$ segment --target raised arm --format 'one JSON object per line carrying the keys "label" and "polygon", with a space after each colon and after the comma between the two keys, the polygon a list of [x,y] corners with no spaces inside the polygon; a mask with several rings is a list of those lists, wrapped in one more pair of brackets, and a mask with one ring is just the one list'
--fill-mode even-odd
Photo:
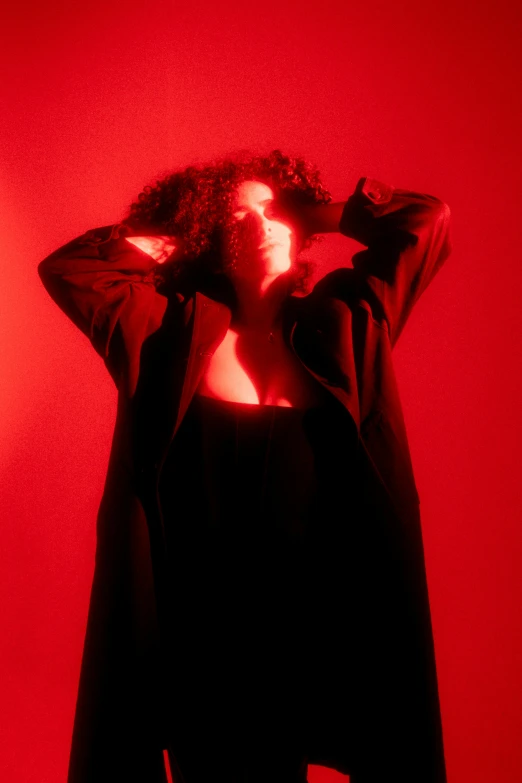
{"label": "raised arm", "polygon": [[156,291],[154,270],[158,264],[167,259],[174,248],[173,238],[157,237],[149,238],[128,236],[130,229],[118,224],[92,230],[56,250],[39,264],[38,273],[51,298],[89,339],[97,352],[101,355],[118,386],[125,368],[130,372],[129,382],[132,388],[137,379],[139,352],[144,339],[160,325],[168,301]]}
{"label": "raised arm", "polygon": [[450,212],[447,205],[433,196],[396,188],[373,179],[361,178],[352,194],[345,203],[330,204],[318,209],[316,221],[319,230],[331,231],[337,219],[340,232],[366,246],[366,250],[356,253],[352,259],[355,272],[347,276],[347,269],[338,269],[326,276],[315,288],[327,288],[333,295],[352,296],[356,290],[363,298],[366,294],[376,319],[384,321],[389,331],[391,344],[395,344],[414,305],[452,251],[449,233]]}

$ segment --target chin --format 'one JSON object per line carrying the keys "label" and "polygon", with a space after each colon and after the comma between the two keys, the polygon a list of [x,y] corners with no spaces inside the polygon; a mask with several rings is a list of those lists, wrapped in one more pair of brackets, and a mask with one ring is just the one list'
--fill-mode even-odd
{"label": "chin", "polygon": [[292,269],[293,265],[293,261],[289,256],[285,256],[285,257],[274,260],[274,262],[267,271],[267,274],[274,275],[279,275],[284,274],[288,272]]}

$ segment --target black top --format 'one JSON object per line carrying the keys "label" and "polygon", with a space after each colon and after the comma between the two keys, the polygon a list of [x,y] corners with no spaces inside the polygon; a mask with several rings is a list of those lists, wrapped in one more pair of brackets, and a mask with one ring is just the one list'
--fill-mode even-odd
{"label": "black top", "polygon": [[[306,421],[309,413],[295,408],[256,405],[219,400],[195,395],[178,432],[162,475],[162,501],[167,525],[180,534],[199,535],[210,532],[236,536],[244,539],[275,536],[281,539],[292,533],[301,534],[306,530],[317,492],[312,449],[305,433]],[[186,504],[168,490],[176,485],[182,487]]]}
{"label": "black top", "polygon": [[[349,528],[352,513],[345,500],[357,487],[357,440],[333,401],[305,411],[296,408],[238,403],[195,395],[174,439],[162,472],[160,496],[169,549],[173,554],[173,620],[180,642],[175,665],[182,720],[173,733],[180,759],[195,733],[208,742],[219,735],[245,748],[256,738],[266,747],[278,737],[277,720],[281,720],[287,750],[293,746],[288,737],[290,726],[295,741],[302,749],[313,740],[320,743],[318,726],[311,728],[316,717],[323,732],[339,731],[338,705],[347,700],[340,678],[346,677],[348,648],[334,620],[340,601],[346,613],[346,551],[343,551],[343,571],[332,558],[331,522]],[[270,704],[277,707],[271,727],[258,725]],[[321,560],[321,540],[331,540]],[[336,726],[329,725],[328,715],[336,717]]]}
{"label": "black top", "polygon": [[328,510],[340,488],[335,479],[342,477],[342,498],[347,498],[347,483],[357,484],[355,478],[356,443],[349,425],[335,400],[305,411],[290,407],[256,405],[220,400],[195,394],[174,440],[163,468],[159,494],[167,529],[172,534],[199,540],[208,533],[234,537],[235,545],[250,540],[279,542],[304,536],[327,522]]}

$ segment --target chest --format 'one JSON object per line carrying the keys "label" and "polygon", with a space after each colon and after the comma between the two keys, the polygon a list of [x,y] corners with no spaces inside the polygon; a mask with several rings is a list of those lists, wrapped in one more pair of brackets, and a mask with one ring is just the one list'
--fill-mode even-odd
{"label": "chest", "polygon": [[270,338],[267,333],[243,332],[229,328],[224,338],[210,359],[197,389],[197,393],[218,399],[261,405],[273,405],[306,409],[320,403],[325,393],[321,386],[311,376],[286,344],[280,330],[275,330]]}

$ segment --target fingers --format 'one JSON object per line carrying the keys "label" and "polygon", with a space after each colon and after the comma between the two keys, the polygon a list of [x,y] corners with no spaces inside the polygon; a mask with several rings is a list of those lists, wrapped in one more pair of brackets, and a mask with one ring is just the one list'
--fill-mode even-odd
{"label": "fingers", "polygon": [[146,236],[144,237],[126,237],[126,241],[134,245],[144,252],[151,256],[157,263],[162,264],[172,255],[178,246],[174,243],[173,237],[165,236]]}

